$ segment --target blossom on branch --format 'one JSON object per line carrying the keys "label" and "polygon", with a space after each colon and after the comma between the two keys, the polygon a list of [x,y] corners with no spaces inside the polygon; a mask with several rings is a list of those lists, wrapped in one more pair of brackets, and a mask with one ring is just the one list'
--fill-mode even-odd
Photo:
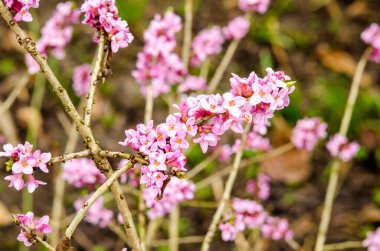
{"label": "blossom on branch", "polygon": [[125,48],[131,43],[134,38],[129,29],[127,22],[121,19],[118,14],[118,10],[115,4],[115,0],[85,0],[81,7],[81,12],[85,14],[84,20],[81,22],[84,24],[89,24],[92,28],[96,28],[105,31],[110,42],[112,52],[116,53],[120,48]]}
{"label": "blossom on branch", "polygon": [[21,21],[28,22],[32,22],[33,18],[30,12],[29,13],[30,8],[38,8],[39,6],[39,0],[4,0],[5,4],[14,15],[14,20],[18,22]]}
{"label": "blossom on branch", "polygon": [[34,219],[34,215],[33,212],[27,212],[25,215],[21,214],[17,214],[16,216],[17,222],[15,222],[23,228],[17,238],[20,242],[23,242],[25,246],[31,246],[36,241],[35,238],[36,237],[38,233],[44,234],[44,235],[52,232],[52,227],[48,224],[49,220],[49,216],[44,216],[37,220]]}
{"label": "blossom on branch", "polygon": [[377,23],[373,23],[361,33],[361,37],[364,42],[372,47],[372,51],[370,56],[370,60],[376,63],[380,63],[380,27]]}
{"label": "blossom on branch", "polygon": [[[43,153],[39,150],[33,151],[33,146],[29,142],[25,142],[25,145],[19,144],[15,147],[10,144],[3,145],[4,152],[0,152],[0,157],[9,157],[10,159],[7,163],[7,171],[11,171],[13,175],[6,176],[4,179],[10,181],[9,187],[13,187],[17,190],[21,190],[22,188],[27,187],[29,193],[34,192],[36,188],[40,185],[45,185],[46,183],[35,179],[33,175],[36,169],[40,169],[42,172],[47,173],[49,172],[47,165],[51,158],[51,153]],[[24,175],[26,175],[26,182],[24,179]]]}
{"label": "blossom on branch", "polygon": [[305,118],[298,121],[295,127],[292,132],[292,137],[291,139],[293,144],[299,149],[308,151],[312,151],[319,140],[326,138],[327,134],[326,129],[327,131],[327,124],[322,122],[319,118],[315,117],[313,118]]}

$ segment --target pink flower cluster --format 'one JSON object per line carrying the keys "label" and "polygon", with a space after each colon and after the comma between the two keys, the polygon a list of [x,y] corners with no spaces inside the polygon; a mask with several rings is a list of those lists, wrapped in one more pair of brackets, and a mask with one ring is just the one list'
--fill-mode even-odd
{"label": "pink flower cluster", "polygon": [[286,240],[290,240],[294,237],[294,233],[293,231],[289,229],[289,224],[287,220],[285,219],[280,218],[276,217],[267,217],[264,224],[262,225],[261,230],[263,237],[272,239],[273,240],[282,240],[282,239]]}
{"label": "pink flower cluster", "polygon": [[338,157],[342,160],[345,161],[349,161],[354,157],[355,157],[360,147],[356,142],[352,142],[350,143],[347,138],[339,134],[335,134],[329,141],[326,145],[326,146],[330,153],[333,157]]}
{"label": "pink flower cluster", "polygon": [[33,212],[29,212],[25,214],[27,215],[20,214],[16,214],[18,215],[16,216],[18,220],[20,225],[25,228],[28,232],[22,229],[20,233],[17,238],[20,242],[24,242],[25,247],[26,246],[30,246],[34,243],[32,243],[33,237],[37,237],[37,233],[47,234],[53,231],[50,225],[48,224],[49,220],[49,216],[44,216],[37,220],[33,220],[34,216]]}
{"label": "pink flower cluster", "polygon": [[239,0],[238,5],[241,10],[249,12],[256,12],[260,14],[264,14],[268,9],[270,2],[270,0]]}
{"label": "pink flower cluster", "polygon": [[[111,210],[104,208],[104,197],[100,196],[89,208],[86,214],[85,220],[89,223],[95,225],[99,226],[100,228],[104,228],[108,226],[112,221],[114,214]],[[80,210],[86,201],[91,195],[92,194],[90,194],[78,199],[74,202],[74,206],[77,211]]]}
{"label": "pink flower cluster", "polygon": [[375,232],[370,232],[368,233],[366,238],[363,242],[363,246],[367,248],[368,251],[379,251],[380,249],[380,228],[377,228]]}
{"label": "pink flower cluster", "polygon": [[4,0],[5,2],[6,7],[8,7],[14,16],[14,20],[18,22],[19,21],[30,22],[34,19],[33,18],[29,11],[30,8],[38,8],[39,6],[39,0]]}
{"label": "pink flower cluster", "polygon": [[168,173],[172,175],[185,170],[186,159],[181,150],[189,147],[187,140],[186,142],[187,130],[186,125],[181,122],[178,116],[173,115],[169,115],[166,120],[166,123],[161,123],[155,128],[153,128],[153,121],[149,121],[148,125],[140,124],[137,126],[137,130],[130,129],[125,131],[126,137],[125,141],[120,143],[121,145],[130,146],[135,150],[149,157],[149,165],[141,165],[141,176],[140,183],[148,186],[154,196],[161,194],[161,190],[165,181],[168,177]]}
{"label": "pink flower cluster", "polygon": [[194,54],[191,59],[191,64],[194,66],[198,66],[204,61],[208,58],[213,55],[219,54],[222,50],[222,46],[224,42],[224,38],[222,30],[219,26],[213,26],[212,28],[201,30],[193,40],[191,46]]}
{"label": "pink flower cluster", "polygon": [[181,115],[181,122],[185,124],[190,135],[194,137],[194,143],[199,143],[203,152],[207,152],[208,146],[216,146],[220,136],[230,129],[238,133],[242,133],[243,129],[242,124],[245,122],[252,123],[265,123],[268,118],[272,117],[275,111],[283,108],[289,104],[289,94],[294,90],[294,86],[289,88],[284,81],[291,79],[282,72],[275,72],[271,69],[267,69],[267,75],[263,78],[259,78],[255,73],[251,73],[249,78],[241,78],[234,74],[230,81],[232,90],[222,95],[218,94],[214,95],[200,95],[196,97],[189,97],[180,104],[179,108]]}
{"label": "pink flower cluster", "polygon": [[187,200],[191,200],[194,198],[195,186],[193,182],[175,177],[172,177],[165,190],[164,191],[162,200],[157,200],[154,193],[152,195],[151,190],[147,189],[144,190],[144,199],[147,206],[149,208],[148,213],[148,217],[152,220],[158,217],[161,217],[168,213],[172,211],[176,205],[183,201]]}
{"label": "pink flower cluster", "polygon": [[380,63],[380,27],[377,23],[373,23],[361,33],[361,37],[363,41],[371,46],[372,46],[372,51],[370,56],[370,60],[374,61],[372,62]]}
{"label": "pink flower cluster", "polygon": [[285,82],[290,79],[282,72],[276,72],[267,68],[267,75],[263,78],[259,78],[256,74],[251,73],[249,79],[241,78],[235,75],[231,80],[232,91],[221,95],[200,95],[196,97],[189,97],[178,106],[180,113],[175,113],[168,116],[165,123],[160,124],[154,129],[152,120],[146,125],[141,124],[137,126],[137,130],[126,130],[126,140],[119,143],[125,146],[130,146],[135,150],[149,157],[149,165],[142,165],[141,170],[142,174],[140,183],[152,188],[157,196],[160,193],[168,174],[174,175],[185,170],[186,159],[181,150],[188,148],[189,144],[186,139],[187,135],[194,137],[193,143],[200,144],[202,151],[206,152],[209,146],[216,146],[220,136],[230,129],[238,133],[243,133],[242,123],[247,122],[264,123],[273,115],[274,111],[281,109],[289,104],[289,93],[293,92],[294,86],[289,88]]}
{"label": "pink flower cluster", "polygon": [[[41,38],[37,41],[36,46],[41,55],[46,57],[48,54],[49,48],[52,54],[55,58],[60,60],[65,57],[65,51],[64,49],[71,40],[73,31],[72,25],[79,22],[79,11],[74,9],[73,8],[73,3],[69,1],[70,2],[60,3],[58,4],[53,14],[43,27],[41,31]],[[31,56],[28,53],[26,56],[26,63],[30,74],[35,74],[40,70],[39,66]]]}
{"label": "pink flower cluster", "polygon": [[[33,146],[29,144],[30,143],[26,141],[24,145],[20,144],[14,147],[10,144],[3,145],[4,152],[0,152],[0,157],[10,157],[10,159],[7,163],[7,167],[9,167],[13,174],[4,178],[10,182],[9,187],[15,187],[16,190],[20,190],[26,186],[29,193],[34,192],[36,188],[40,185],[45,185],[46,183],[35,179],[33,175],[36,168],[38,168],[45,173],[49,172],[47,165],[51,158],[51,153],[43,153],[39,150],[33,151]],[[27,177],[27,182],[24,181],[24,175],[28,176]]]}
{"label": "pink flower cluster", "polygon": [[79,158],[73,159],[68,161],[63,164],[63,178],[70,184],[78,188],[81,188],[86,186],[92,188],[98,183],[102,183],[105,182],[106,178],[98,169],[95,164],[93,160],[85,158]]}
{"label": "pink flower cluster", "polygon": [[293,144],[299,149],[308,151],[312,151],[320,139],[324,139],[327,135],[327,124],[322,122],[319,118],[315,117],[313,118],[305,118],[298,121],[295,127],[292,132],[292,136],[291,139]]}
{"label": "pink flower cluster", "polygon": [[83,64],[78,66],[74,68],[73,77],[73,89],[77,97],[82,97],[86,96],[89,92],[91,83],[91,65],[87,64]]}
{"label": "pink flower cluster", "polygon": [[251,179],[252,180],[248,180],[246,190],[247,188],[247,191],[255,196],[259,199],[264,201],[268,199],[270,194],[270,178],[266,175],[262,173],[260,173],[255,180]]}
{"label": "pink flower cluster", "polygon": [[219,228],[222,233],[222,239],[225,241],[231,241],[235,239],[237,233],[243,231],[246,229],[254,230],[252,229],[260,229],[263,236],[269,238],[276,240],[284,239],[288,240],[293,238],[293,232],[289,228],[288,222],[284,219],[275,218],[270,216],[265,211],[261,205],[254,201],[235,198],[232,205],[233,213],[227,216],[224,220],[219,226]]}
{"label": "pink flower cluster", "polygon": [[204,91],[206,88],[206,83],[205,79],[201,77],[193,76],[189,75],[184,81],[180,83],[179,87],[179,91],[182,93],[189,91]]}
{"label": "pink flower cluster", "polygon": [[169,92],[172,85],[182,81],[182,77],[187,73],[179,56],[175,53],[173,51],[176,45],[176,41],[175,34],[179,32],[182,28],[182,25],[180,17],[171,12],[167,12],[163,17],[156,15],[145,32],[144,33],[144,39],[145,43],[143,51],[139,53],[136,65],[136,70],[131,73],[141,86],[141,90],[144,95],[146,92],[146,86],[149,82],[152,86],[153,92],[153,96],[156,97],[163,93]]}
{"label": "pink flower cluster", "polygon": [[85,0],[81,7],[81,12],[86,14],[82,24],[90,24],[91,27],[96,28],[100,30],[104,30],[107,34],[110,42],[112,51],[115,53],[121,48],[125,48],[131,43],[134,38],[129,29],[127,22],[121,19],[118,14],[118,10],[115,4],[115,0]]}
{"label": "pink flower cluster", "polygon": [[245,17],[241,16],[239,16],[230,21],[227,26],[223,28],[223,33],[226,39],[231,40],[240,40],[244,38],[247,34],[249,30],[250,26],[250,22]]}

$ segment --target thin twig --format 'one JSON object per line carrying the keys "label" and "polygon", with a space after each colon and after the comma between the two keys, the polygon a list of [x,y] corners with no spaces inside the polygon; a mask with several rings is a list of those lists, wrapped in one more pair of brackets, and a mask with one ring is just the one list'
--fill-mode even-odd
{"label": "thin twig", "polygon": [[239,166],[242,158],[244,146],[245,146],[247,138],[247,133],[252,126],[248,123],[245,127],[242,137],[242,142],[241,146],[239,150],[236,154],[232,168],[224,189],[223,196],[215,213],[212,220],[202,244],[201,251],[208,251],[216,229],[218,223],[223,214],[226,204],[230,197],[232,191],[233,185],[236,179],[238,171]]}
{"label": "thin twig", "polygon": [[348,242],[336,243],[332,244],[328,244],[324,246],[323,251],[329,251],[342,250],[349,249],[360,248],[364,248],[362,242],[363,241],[346,241]]}
{"label": "thin twig", "polygon": [[229,45],[225,54],[217,69],[208,86],[206,93],[211,93],[215,91],[225,72],[227,68],[230,63],[235,52],[238,47],[240,40],[233,40]]}
{"label": "thin twig", "polygon": [[293,239],[289,239],[291,240],[286,240],[287,243],[293,250],[298,251],[299,251],[301,247],[298,242],[297,242]]}
{"label": "thin twig", "polygon": [[[332,165],[332,169],[330,177],[324,202],[324,208],[323,208],[321,221],[319,227],[318,234],[316,242],[315,251],[322,251],[324,246],[328,229],[329,224],[331,217],[331,213],[339,177],[340,161],[341,160],[335,159]],[[364,72],[365,67],[372,49],[371,48],[367,48],[361,57],[360,61],[358,63],[351,86],[350,92],[340,127],[339,134],[345,136],[347,132],[351,119],[353,111],[354,106],[359,92],[361,79]]]}
{"label": "thin twig", "polygon": [[6,100],[1,104],[0,109],[0,117],[11,107],[13,103],[19,95],[22,90],[26,85],[29,81],[30,77],[30,75],[26,73],[22,78],[18,81],[13,90],[8,96]]}
{"label": "thin twig", "polygon": [[99,37],[100,37],[99,41],[98,50],[96,56],[95,64],[91,74],[91,81],[90,90],[87,99],[87,104],[85,109],[84,122],[86,126],[90,126],[91,121],[92,109],[94,102],[94,97],[99,78],[101,77],[102,63],[105,54],[106,38],[102,29],[99,33]]}
{"label": "thin twig", "polygon": [[91,196],[84,204],[77,213],[76,215],[68,227],[65,232],[67,238],[70,239],[78,225],[82,221],[91,205],[105,192],[109,189],[112,184],[113,183],[124,173],[128,170],[133,167],[133,164],[130,162],[124,166],[113,173],[111,177],[108,178],[106,182],[101,185]]}
{"label": "thin twig", "polygon": [[[54,168],[54,196],[52,210],[52,225],[53,231],[51,235],[52,245],[55,246],[58,244],[60,231],[62,221],[60,220],[64,217],[63,213],[64,209],[63,203],[64,205],[65,185],[65,181],[62,174],[63,172],[63,168]],[[77,145],[79,135],[76,131],[75,125],[71,125],[67,132],[68,139],[63,153],[69,153],[74,151]],[[79,106],[79,111],[84,105],[84,99],[81,99]]]}
{"label": "thin twig", "polygon": [[145,159],[141,157],[126,153],[121,152],[104,150],[101,150],[97,153],[101,156],[105,157],[118,158],[129,159],[133,159],[133,160],[142,164],[148,164],[149,162]]}
{"label": "thin twig", "polygon": [[[186,236],[188,237],[183,237],[178,239],[178,243],[181,244],[186,244],[201,243],[203,240],[204,236]],[[164,246],[168,245],[168,240],[155,240],[152,244],[153,247]]]}
{"label": "thin twig", "polygon": [[178,243],[179,237],[178,233],[179,227],[180,212],[179,205],[176,205],[175,207],[170,214],[169,219],[169,247],[170,251],[178,251],[179,249],[179,241]]}
{"label": "thin twig", "polygon": [[209,72],[210,64],[210,59],[207,59],[202,63],[199,76],[201,77],[207,82]]}
{"label": "thin twig", "polygon": [[[47,242],[43,240],[43,239],[36,235],[35,235],[31,237],[40,243],[48,249],[52,251],[55,251],[54,247]],[[29,229],[26,227],[22,225],[18,222],[19,223],[16,223],[24,232],[29,233],[31,232],[31,229]]]}
{"label": "thin twig", "polygon": [[184,7],[185,11],[185,15],[184,36],[184,41],[182,49],[182,59],[186,70],[188,69],[190,54],[190,49],[192,33],[193,12],[193,0],[185,0],[185,5]]}
{"label": "thin twig", "polygon": [[[50,159],[49,164],[51,164],[59,162],[64,162],[73,159],[77,158],[81,158],[86,157],[90,155],[90,150],[87,149],[79,152],[65,154],[61,156],[51,158],[51,161]],[[75,128],[74,129],[75,131]]]}
{"label": "thin twig", "polygon": [[[64,109],[73,121],[74,122],[86,145],[90,150],[92,156],[99,170],[102,171],[107,178],[111,177],[113,173],[111,166],[107,158],[97,154],[101,149],[98,144],[93,135],[91,128],[85,125],[84,121],[79,114],[72,102],[66,90],[58,80],[46,61],[37,50],[35,42],[29,37],[13,19],[13,17],[2,1],[0,1],[0,13],[3,18],[11,29],[16,35],[17,40],[20,44],[33,58],[39,65],[41,70],[51,85],[55,93],[61,101]],[[141,250],[140,242],[132,216],[124,195],[121,189],[119,182],[115,181],[111,186],[111,190],[119,211],[125,223],[124,225],[130,244],[135,251]],[[62,240],[62,245],[67,246],[69,239],[64,237]]]}

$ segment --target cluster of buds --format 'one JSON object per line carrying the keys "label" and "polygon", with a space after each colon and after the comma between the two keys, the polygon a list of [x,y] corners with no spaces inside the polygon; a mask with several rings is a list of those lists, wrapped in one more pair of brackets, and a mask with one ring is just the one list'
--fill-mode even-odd
{"label": "cluster of buds", "polygon": [[[92,27],[101,30],[105,31],[109,40],[111,44],[111,50],[115,53],[121,48],[127,47],[132,41],[134,37],[130,32],[128,25],[126,21],[121,19],[118,14],[118,10],[115,4],[115,0],[85,0],[81,7],[81,12],[85,14],[85,19],[81,22],[84,24],[88,24]],[[96,40],[100,38],[97,36]]]}
{"label": "cluster of buds", "polygon": [[233,211],[231,214],[226,216],[223,222],[219,224],[219,228],[222,233],[222,239],[225,241],[231,241],[235,239],[237,233],[244,231],[246,229],[254,230],[255,229],[259,229],[265,238],[270,238],[274,240],[278,240],[282,239],[289,240],[293,238],[293,232],[289,229],[289,225],[286,219],[275,218],[271,216],[265,211],[261,205],[254,201],[234,198],[232,207]]}
{"label": "cluster of buds", "polygon": [[364,42],[368,44],[372,47],[372,51],[369,59],[376,63],[380,63],[380,27],[377,23],[372,23],[369,27],[362,32],[361,37]]}
{"label": "cluster of buds", "polygon": [[211,56],[219,54],[222,50],[222,46],[225,40],[223,35],[222,30],[219,26],[213,26],[213,27],[206,29],[200,31],[194,38],[191,45],[192,49],[193,55],[191,59],[191,64],[194,66],[198,66],[207,59]]}
{"label": "cluster of buds", "polygon": [[[41,31],[41,37],[36,43],[36,47],[41,55],[47,57],[49,50],[50,50],[52,55],[57,59],[62,60],[65,56],[65,48],[67,44],[71,41],[72,37],[73,29],[73,24],[79,23],[79,11],[73,8],[73,3],[69,1],[70,2],[60,3],[58,4],[55,11],[43,27]],[[26,56],[26,63],[30,74],[34,74],[38,72],[40,68],[37,62],[28,54]]]}
{"label": "cluster of buds", "polygon": [[312,118],[305,118],[298,121],[295,127],[292,132],[292,136],[291,139],[293,144],[299,149],[308,151],[312,151],[317,144],[319,140],[326,138],[327,134],[327,124],[322,122],[319,118],[316,117]]}
{"label": "cluster of buds", "polygon": [[158,217],[161,217],[169,213],[174,209],[176,205],[183,201],[190,200],[194,199],[195,186],[193,182],[175,177],[172,177],[170,182],[166,187],[163,194],[163,198],[160,200],[156,200],[155,195],[151,193],[151,190],[147,189],[144,190],[144,198],[147,208],[149,208],[147,215],[152,220]]}
{"label": "cluster of buds", "polygon": [[152,86],[153,96],[156,97],[164,93],[169,93],[171,86],[181,81],[186,72],[183,64],[179,56],[173,51],[177,43],[175,36],[182,28],[181,18],[172,12],[167,12],[163,17],[157,14],[151,22],[144,34],[144,40],[145,44],[142,52],[139,53],[136,65],[136,70],[131,73],[141,86],[141,90],[144,95],[146,92],[146,86],[149,82]]}
{"label": "cluster of buds", "polygon": [[106,178],[99,170],[96,166],[94,161],[90,159],[84,158],[73,159],[68,161],[63,164],[63,177],[66,182],[78,188],[88,187],[89,189],[94,188],[96,184],[105,182]]}
{"label": "cluster of buds", "polygon": [[[10,159],[6,164],[7,171],[11,171],[12,175],[4,177],[6,178],[4,179],[10,181],[9,187],[13,187],[18,190],[20,190],[25,187],[27,187],[29,193],[34,192],[36,188],[40,185],[45,185],[46,183],[35,179],[33,174],[36,169],[40,169],[42,172],[47,173],[49,172],[47,165],[51,158],[51,153],[43,153],[39,150],[33,151],[33,146],[29,144],[30,143],[26,141],[24,145],[20,144],[14,147],[10,144],[3,145],[4,152],[0,152],[0,157],[9,157]],[[24,181],[24,174],[27,178],[27,182]]]}
{"label": "cluster of buds", "polygon": [[45,235],[52,232],[52,228],[51,227],[48,223],[49,222],[49,218],[48,216],[44,216],[37,220],[33,220],[34,216],[33,212],[27,212],[26,215],[20,214],[16,214],[18,215],[14,216],[15,223],[21,227],[21,231],[17,238],[20,242],[23,242],[25,246],[30,246],[36,242],[36,238],[38,233]]}
{"label": "cluster of buds", "polygon": [[38,8],[39,6],[39,0],[5,0],[5,4],[14,15],[14,20],[18,22],[21,21],[27,22],[31,22],[33,19],[31,13],[29,12],[30,8]]}

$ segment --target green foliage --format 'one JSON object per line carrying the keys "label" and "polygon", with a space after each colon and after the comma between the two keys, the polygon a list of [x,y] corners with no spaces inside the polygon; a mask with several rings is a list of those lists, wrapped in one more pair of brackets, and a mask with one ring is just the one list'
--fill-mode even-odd
{"label": "green foliage", "polygon": [[4,75],[4,76],[8,75],[15,70],[16,64],[15,66],[15,61],[11,58],[5,58],[0,61],[0,75]]}
{"label": "green foliage", "polygon": [[117,6],[119,10],[119,14],[122,19],[127,21],[131,23],[135,23],[141,20],[144,14],[144,11],[146,7],[148,1],[146,0],[125,0],[121,1],[116,1],[116,6]]}
{"label": "green foliage", "polygon": [[379,207],[380,207],[380,188],[378,188],[374,190],[372,199],[375,204]]}

